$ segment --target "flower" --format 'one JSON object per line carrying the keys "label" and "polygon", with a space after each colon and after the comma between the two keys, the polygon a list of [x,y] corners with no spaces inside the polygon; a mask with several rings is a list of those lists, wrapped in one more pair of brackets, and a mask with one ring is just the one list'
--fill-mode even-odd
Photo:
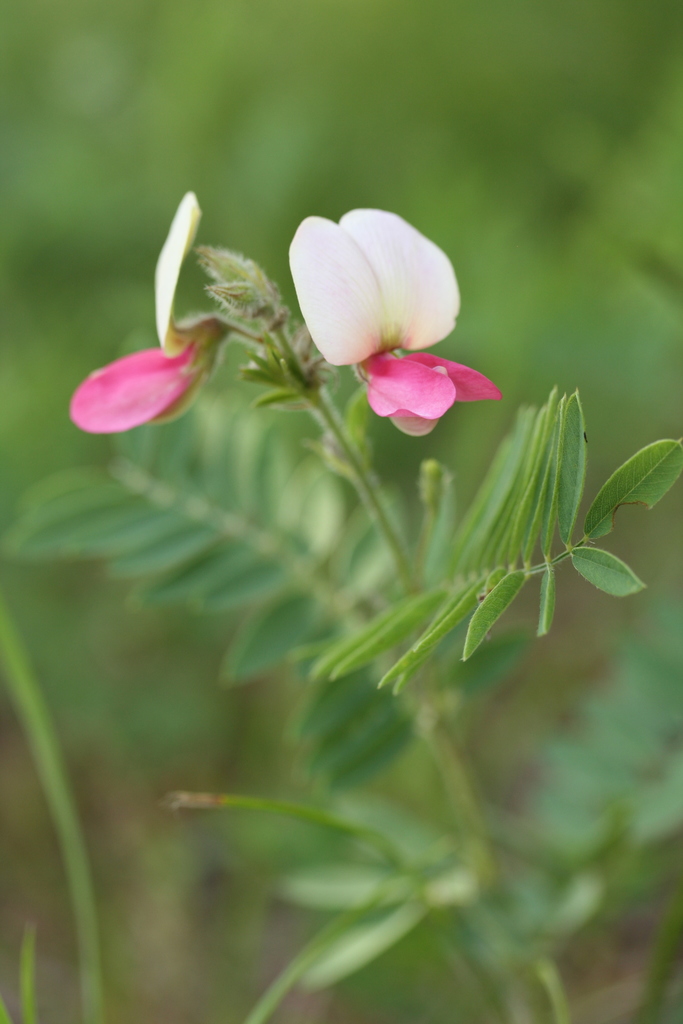
{"label": "flower", "polygon": [[[368,382],[368,403],[378,415],[390,417],[398,428],[410,434],[427,434],[454,402],[501,398],[500,390],[480,373],[462,365],[427,354],[413,354],[413,350],[426,348],[445,338],[454,328],[461,301],[453,267],[444,252],[399,216],[382,210],[360,209],[346,213],[338,224],[321,217],[307,217],[298,228],[290,248],[290,265],[301,310],[315,344],[332,365],[358,364],[361,376]],[[399,348],[409,352],[402,359],[390,353]]]}
{"label": "flower", "polygon": [[208,375],[214,362],[217,325],[215,320],[200,321],[187,327],[178,327],[173,318],[173,300],[182,263],[194,239],[201,213],[195,194],[188,191],[179,205],[157,263],[155,277],[156,323],[161,348],[144,350],[117,360],[94,372],[78,387],[71,400],[70,417],[77,427],[91,433],[112,433],[124,431],[147,422],[169,419],[179,415],[189,404]]}

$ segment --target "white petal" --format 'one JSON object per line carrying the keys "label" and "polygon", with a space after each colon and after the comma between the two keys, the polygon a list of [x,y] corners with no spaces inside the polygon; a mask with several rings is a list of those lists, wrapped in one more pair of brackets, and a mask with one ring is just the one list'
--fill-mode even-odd
{"label": "white petal", "polygon": [[346,214],[339,225],[354,238],[369,261],[378,279],[383,300],[384,320],[383,342],[387,346],[420,349],[444,339],[453,330],[460,305],[458,286],[451,262],[442,250],[396,214],[379,210],[359,209]]}
{"label": "white petal", "polygon": [[196,196],[193,192],[188,192],[183,198],[175,214],[167,237],[157,261],[155,277],[156,324],[160,343],[165,351],[173,350],[175,337],[172,324],[174,296],[182,263],[195,238],[201,212]]}
{"label": "white petal", "polygon": [[382,333],[382,302],[378,282],[368,261],[350,235],[334,222],[320,217],[308,217],[299,226],[290,247],[290,267],[302,313],[314,342],[328,361],[336,366],[361,362],[380,348]]}

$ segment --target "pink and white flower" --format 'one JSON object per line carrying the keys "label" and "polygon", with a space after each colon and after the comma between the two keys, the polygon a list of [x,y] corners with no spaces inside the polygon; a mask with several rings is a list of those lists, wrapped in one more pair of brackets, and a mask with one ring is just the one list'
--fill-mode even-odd
{"label": "pink and white flower", "polygon": [[[360,374],[368,383],[368,403],[379,416],[390,417],[398,428],[413,435],[428,433],[454,402],[501,398],[500,390],[482,374],[463,365],[428,354],[414,353],[445,338],[454,328],[461,301],[452,263],[441,249],[397,215],[380,210],[360,209],[346,214],[338,224],[324,218],[308,217],[299,227],[290,246],[290,266],[302,313],[313,339],[323,356],[333,365],[358,364]],[[391,353],[397,349],[408,350],[402,359]]]}
{"label": "pink and white flower", "polygon": [[156,326],[161,348],[144,350],[119,359],[92,373],[77,389],[72,398],[70,412],[71,420],[83,430],[92,433],[112,433],[124,431],[147,422],[169,419],[183,411],[210,371],[215,353],[204,342],[212,338],[199,326],[195,331],[179,328],[173,317],[173,301],[182,263],[194,240],[201,213],[195,194],[189,191],[179,205],[157,263],[155,277]]}

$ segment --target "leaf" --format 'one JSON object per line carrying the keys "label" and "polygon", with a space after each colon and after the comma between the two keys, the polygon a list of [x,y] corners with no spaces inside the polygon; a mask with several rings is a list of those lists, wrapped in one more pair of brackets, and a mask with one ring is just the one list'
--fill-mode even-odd
{"label": "leaf", "polygon": [[233,576],[205,592],[200,599],[200,609],[209,612],[224,612],[269,597],[287,584],[287,578],[284,568],[278,563],[254,560]]}
{"label": "leaf", "polygon": [[451,573],[484,568],[482,561],[484,548],[488,544],[497,525],[504,520],[504,512],[525,456],[532,426],[534,410],[521,409],[518,414],[513,429],[500,444],[487,474],[458,529],[454,540],[451,562]]}
{"label": "leaf", "polygon": [[513,632],[496,638],[477,651],[468,661],[458,666],[456,681],[459,690],[469,698],[491,688],[509,676],[521,660],[529,645],[529,639],[527,635],[517,632]]}
{"label": "leaf", "polygon": [[541,505],[544,472],[547,464],[547,452],[555,415],[556,389],[553,389],[548,401],[537,414],[528,457],[518,488],[519,498],[516,509],[511,517],[507,547],[506,564],[513,565],[519,556],[523,547],[533,549],[540,525],[542,512]]}
{"label": "leaf", "polygon": [[541,637],[546,635],[549,631],[553,620],[555,605],[556,586],[554,568],[548,564],[543,575],[541,584],[540,607],[539,622],[537,632],[537,636]]}
{"label": "leaf", "polygon": [[572,554],[572,561],[574,566],[581,575],[598,588],[614,596],[627,596],[638,592],[646,586],[625,563],[609,552],[599,549],[582,547],[574,550]]}
{"label": "leaf", "polygon": [[20,980],[23,1024],[37,1024],[37,1018],[35,988],[35,928],[29,927],[25,931],[21,949],[20,964]]}
{"label": "leaf", "polygon": [[329,772],[330,785],[336,791],[347,790],[363,784],[387,768],[408,745],[414,737],[412,723],[404,714],[393,719],[389,718],[381,730],[366,731],[361,742],[354,744],[355,749],[351,752],[347,750],[345,759],[338,759],[334,770]]}
{"label": "leaf", "polygon": [[558,493],[558,520],[561,539],[566,544],[570,543],[584,489],[586,468],[586,448],[584,416],[577,391],[567,399],[562,429],[561,451],[562,455],[559,470]]}
{"label": "leaf", "polygon": [[323,910],[342,910],[362,906],[372,899],[379,886],[383,886],[383,904],[403,903],[410,896],[414,885],[404,876],[396,876],[393,888],[386,885],[389,876],[384,868],[368,865],[342,863],[308,867],[289,874],[280,882],[279,891],[283,898],[299,906]]}
{"label": "leaf", "polygon": [[545,559],[550,560],[553,539],[557,517],[559,488],[559,469],[562,459],[564,433],[563,429],[567,400],[565,394],[558,404],[551,444],[551,457],[548,472],[548,478],[544,498],[542,514],[541,537],[541,548]]}
{"label": "leaf", "polygon": [[365,672],[357,672],[341,680],[329,682],[319,689],[305,711],[296,729],[297,736],[301,738],[320,739],[333,733],[341,728],[346,722],[360,714],[362,709],[374,702],[375,692]]}
{"label": "leaf", "polygon": [[414,644],[389,670],[382,678],[377,686],[381,688],[394,681],[398,690],[402,689],[410,678],[430,655],[432,651],[448,633],[467,617],[477,604],[477,597],[484,580],[480,578],[454,595]]}
{"label": "leaf", "polygon": [[228,542],[216,546],[196,559],[185,563],[176,569],[149,583],[138,588],[135,593],[143,604],[164,606],[179,603],[199,608],[205,595],[254,565],[259,560],[251,548],[244,544]]}
{"label": "leaf", "polygon": [[607,535],[613,529],[616,512],[622,504],[641,504],[650,509],[666,494],[683,470],[683,448],[680,442],[675,440],[660,440],[643,448],[616,470],[599,491],[588,511],[584,525],[585,536],[594,539]]}
{"label": "leaf", "polygon": [[232,683],[245,682],[278,664],[288,652],[310,636],[315,626],[317,605],[310,597],[302,595],[290,595],[274,605],[258,613],[240,632],[237,640],[226,657],[221,673],[222,677]]}
{"label": "leaf", "polygon": [[166,798],[165,803],[171,810],[188,809],[198,810],[235,809],[244,809],[276,814],[301,820],[340,832],[363,842],[379,852],[387,861],[395,866],[403,868],[403,858],[398,848],[385,835],[371,827],[350,820],[316,807],[287,801],[245,796],[234,794],[216,794],[181,792],[173,792]]}
{"label": "leaf", "polygon": [[303,976],[302,984],[309,992],[328,987],[365,966],[393,946],[412,930],[425,917],[426,909],[418,904],[408,904],[374,921],[352,927],[322,954],[315,963]]}
{"label": "leaf", "polygon": [[120,578],[129,577],[164,571],[189,560],[219,540],[219,535],[214,528],[187,521],[170,523],[168,530],[160,530],[153,539],[144,544],[140,543],[136,548],[113,560],[110,565],[111,574]]}
{"label": "leaf", "polygon": [[336,679],[366,665],[379,655],[402,641],[443,603],[447,591],[441,590],[406,598],[378,616],[362,629],[350,637],[346,637],[334,643],[314,664],[310,674],[313,679],[329,678]]}
{"label": "leaf", "polygon": [[387,693],[379,693],[366,673],[361,670],[347,676],[343,679],[325,683],[318,691],[303,715],[297,730],[299,736],[313,741],[313,747],[309,761],[309,770],[312,774],[323,773],[334,788],[349,788],[376,774],[396,757],[412,738],[412,724],[403,707]]}
{"label": "leaf", "polygon": [[620,645],[615,664],[608,667],[605,680],[589,688],[572,718],[572,724],[548,744],[535,773],[539,781],[534,803],[536,807],[536,827],[547,837],[559,854],[571,857],[571,863],[593,863],[597,847],[604,849],[605,836],[615,835],[615,811],[619,811],[618,827],[627,829],[636,844],[656,842],[679,830],[683,821],[683,643],[683,603],[670,599],[657,610],[656,618],[647,624],[646,640],[634,639],[631,629]]}
{"label": "leaf", "polygon": [[463,651],[464,662],[472,655],[491,628],[512,602],[526,581],[526,575],[521,569],[507,574],[487,596],[474,613],[470,622]]}

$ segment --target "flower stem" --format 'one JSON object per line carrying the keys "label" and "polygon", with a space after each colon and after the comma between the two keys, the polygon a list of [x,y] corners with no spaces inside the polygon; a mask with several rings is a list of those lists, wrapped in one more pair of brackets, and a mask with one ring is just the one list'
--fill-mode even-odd
{"label": "flower stem", "polygon": [[393,556],[398,574],[405,590],[410,591],[414,589],[410,564],[402,542],[387,514],[370,473],[355,445],[349,436],[338,412],[323,387],[314,396],[309,396],[311,404],[325,425],[337,441],[345,455],[353,474],[353,481],[361,499],[367,507]]}
{"label": "flower stem", "polygon": [[59,745],[48,711],[22,641],[0,592],[0,658],[12,703],[25,731],[59,839],[69,886],[76,927],[80,960],[81,994],[85,1024],[103,1024],[104,1016],[99,940],[93,887],[87,854]]}
{"label": "flower stem", "polygon": [[673,971],[676,954],[683,937],[683,875],[681,875],[672,898],[667,907],[656,935],[640,1010],[636,1019],[637,1024],[658,1024],[662,1016],[667,986]]}

